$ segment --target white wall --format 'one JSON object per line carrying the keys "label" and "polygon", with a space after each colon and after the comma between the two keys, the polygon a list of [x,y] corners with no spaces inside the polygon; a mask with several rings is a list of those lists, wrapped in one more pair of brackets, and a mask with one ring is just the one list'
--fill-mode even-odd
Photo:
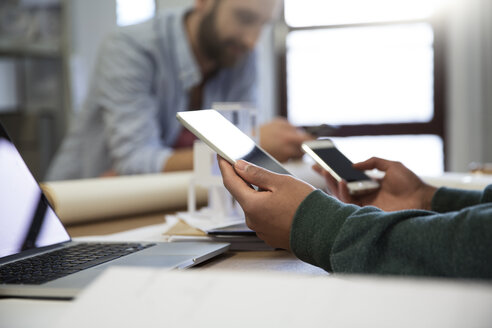
{"label": "white wall", "polygon": [[266,28],[263,32],[258,45],[259,52],[258,63],[258,98],[259,116],[260,122],[270,121],[277,114],[278,103],[276,98],[277,96],[276,71],[274,37],[274,32],[272,28]]}
{"label": "white wall", "polygon": [[71,68],[73,109],[78,110],[85,99],[92,74],[97,57],[100,45],[105,36],[113,30],[116,26],[116,9],[115,0],[71,0],[72,45]]}
{"label": "white wall", "polygon": [[173,8],[186,6],[194,4],[194,0],[156,0],[157,10],[162,10],[168,8]]}
{"label": "white wall", "polygon": [[467,171],[469,163],[473,161],[482,162],[492,162],[492,97],[492,26],[490,21],[492,17],[492,6],[488,0],[458,0],[450,9],[448,39],[448,87],[447,92],[448,112],[447,133],[449,169],[453,171]]}

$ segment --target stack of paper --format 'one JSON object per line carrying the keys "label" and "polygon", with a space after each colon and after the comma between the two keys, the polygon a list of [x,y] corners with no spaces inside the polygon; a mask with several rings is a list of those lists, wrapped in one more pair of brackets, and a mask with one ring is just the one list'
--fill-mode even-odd
{"label": "stack of paper", "polygon": [[166,221],[169,227],[163,234],[168,242],[191,241],[213,241],[231,243],[230,250],[235,251],[254,251],[273,250],[273,248],[265,243],[260,239],[251,231],[245,233],[241,233],[242,229],[235,233],[230,231],[222,233],[215,232],[211,233],[212,231],[238,225],[244,225],[244,219],[239,221],[227,222],[201,219],[186,215],[186,219],[181,218],[184,217],[179,213],[176,215],[166,215]]}

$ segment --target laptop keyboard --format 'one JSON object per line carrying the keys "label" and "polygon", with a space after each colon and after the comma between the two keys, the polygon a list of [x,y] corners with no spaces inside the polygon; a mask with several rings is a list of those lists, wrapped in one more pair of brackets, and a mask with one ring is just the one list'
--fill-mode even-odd
{"label": "laptop keyboard", "polygon": [[0,267],[0,284],[41,284],[112,260],[145,249],[156,244],[120,243],[82,243],[75,245],[4,265]]}

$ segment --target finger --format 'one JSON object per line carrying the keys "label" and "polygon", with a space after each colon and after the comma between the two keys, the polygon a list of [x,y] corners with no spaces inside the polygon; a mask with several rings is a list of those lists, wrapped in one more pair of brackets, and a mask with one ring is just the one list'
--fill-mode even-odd
{"label": "finger", "polygon": [[288,157],[289,158],[299,158],[303,156],[304,154],[304,153],[299,145],[290,144],[287,148],[286,146],[286,154]]}
{"label": "finger", "polygon": [[313,170],[314,170],[324,178],[327,185],[327,189],[328,189],[330,193],[337,197],[338,197],[338,183],[336,179],[328,172],[322,168],[317,164],[313,164],[315,165],[312,165]]}
{"label": "finger", "polygon": [[219,167],[223,178],[223,183],[226,188],[239,203],[241,204],[249,197],[256,192],[256,191],[249,186],[240,176],[238,176],[231,164],[221,157],[217,155]]}
{"label": "finger", "polygon": [[284,162],[292,158],[297,158],[302,157],[303,154],[301,148],[297,146],[295,146],[291,144],[286,144],[276,150],[275,154],[274,154],[276,159],[281,162]]}
{"label": "finger", "polygon": [[325,180],[333,182],[334,184],[338,184],[338,180],[337,180],[326,170],[319,166],[319,165],[316,164],[312,166],[314,170],[325,178]]}
{"label": "finger", "polygon": [[247,227],[256,232],[255,230],[255,226],[252,221],[248,215],[245,215],[245,222],[247,226]]}
{"label": "finger", "polygon": [[312,169],[316,172],[321,175],[323,175],[323,171],[325,171],[317,164],[313,164],[312,167]]}
{"label": "finger", "polygon": [[322,174],[325,179],[325,181],[327,185],[328,190],[332,193],[331,194],[338,198],[340,198],[340,190],[339,182],[330,174],[326,171],[325,170]]}
{"label": "finger", "polygon": [[290,144],[295,145],[300,147],[301,144],[306,141],[313,140],[314,138],[313,136],[309,134],[304,131],[295,128],[286,132],[284,137],[286,142]]}
{"label": "finger", "polygon": [[262,190],[272,191],[275,188],[277,179],[280,175],[247,162],[243,160],[238,160],[235,165],[234,168],[237,174],[247,182],[252,184],[258,187]]}
{"label": "finger", "polygon": [[353,201],[353,199],[350,193],[348,188],[347,183],[345,180],[342,180],[338,185],[339,195],[339,199],[346,203],[352,203]]}
{"label": "finger", "polygon": [[354,168],[361,170],[366,170],[377,169],[381,171],[387,171],[392,164],[394,162],[376,157],[372,157],[366,161],[354,164]]}

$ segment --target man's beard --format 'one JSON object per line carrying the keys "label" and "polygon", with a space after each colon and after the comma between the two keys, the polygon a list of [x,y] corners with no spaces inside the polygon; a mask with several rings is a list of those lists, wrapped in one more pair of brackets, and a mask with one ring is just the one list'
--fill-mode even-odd
{"label": "man's beard", "polygon": [[204,55],[209,59],[217,63],[218,67],[232,67],[246,54],[247,48],[239,41],[231,38],[229,39],[221,40],[218,38],[218,34],[215,27],[216,13],[220,1],[216,1],[211,11],[204,17],[199,26],[198,35],[198,40],[200,48]]}

